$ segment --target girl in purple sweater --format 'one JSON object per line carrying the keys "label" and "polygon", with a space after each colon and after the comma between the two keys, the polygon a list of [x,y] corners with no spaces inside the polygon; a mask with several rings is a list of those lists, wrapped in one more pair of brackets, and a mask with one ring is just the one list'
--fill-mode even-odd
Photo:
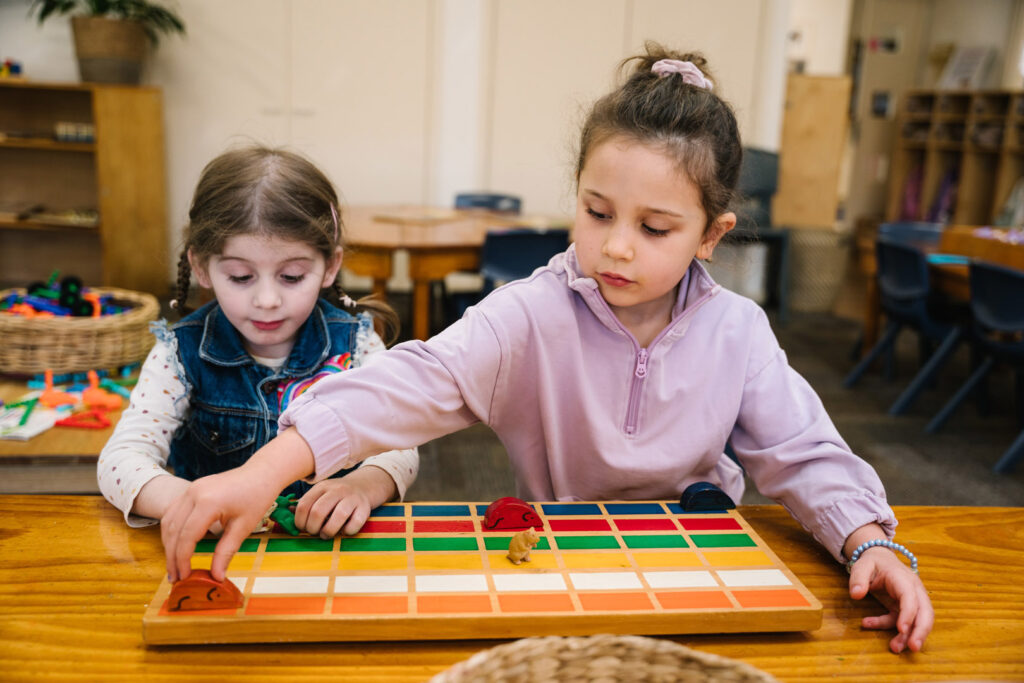
{"label": "girl in purple sweater", "polygon": [[[739,501],[743,491],[743,471],[723,453],[727,440],[760,492],[782,503],[838,561],[850,563],[850,597],[861,599],[871,590],[887,608],[886,614],[864,618],[864,628],[898,630],[889,645],[894,652],[921,650],[935,617],[922,581],[896,552],[904,549],[891,541],[897,523],[875,471],[845,445],[809,384],[790,368],[759,305],[718,287],[700,264],[737,221],[729,209],[743,156],[736,121],[730,106],[715,95],[701,55],[677,55],[650,43],[626,83],[596,103],[583,128],[576,171],[577,203],[573,245],[528,278],[501,287],[439,336],[396,346],[371,366],[325,378],[296,400],[280,418],[280,434],[238,469],[195,481],[163,519],[162,533],[171,580],[188,575],[194,543],[218,520],[225,526],[210,569],[221,580],[230,558],[283,485],[302,477],[314,483],[375,453],[417,445],[481,421],[492,427],[507,449],[521,497],[531,500],[675,499],[693,482],[708,481]],[[300,502],[296,522],[319,511]]]}

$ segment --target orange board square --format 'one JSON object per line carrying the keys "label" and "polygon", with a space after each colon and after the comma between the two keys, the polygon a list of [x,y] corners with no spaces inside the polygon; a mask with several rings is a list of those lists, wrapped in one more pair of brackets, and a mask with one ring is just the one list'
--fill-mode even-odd
{"label": "orange board square", "polygon": [[656,592],[655,596],[664,609],[720,609],[729,608],[733,606],[726,594],[720,591],[682,591],[680,592]]}
{"label": "orange board square", "polygon": [[251,596],[244,614],[253,615],[300,615],[321,614],[324,609],[326,597],[322,596],[312,597],[305,596],[297,597],[271,597]]}
{"label": "orange board square", "polygon": [[570,596],[566,594],[517,594],[515,595],[498,595],[499,607],[504,612],[575,612]]}
{"label": "orange board square", "polygon": [[799,591],[788,589],[784,590],[763,590],[733,591],[733,595],[743,608],[772,607],[802,607],[809,606],[808,602]]}
{"label": "orange board square", "polygon": [[408,610],[408,598],[404,596],[335,596],[332,605],[332,614],[405,614]]}
{"label": "orange board square", "polygon": [[489,613],[493,611],[491,601],[488,595],[433,595],[429,596],[418,596],[416,604],[419,613],[437,613],[441,614],[454,613]]}
{"label": "orange board square", "polygon": [[649,610],[653,608],[650,598],[644,593],[634,592],[627,592],[623,593],[606,593],[580,594],[579,599],[584,610],[591,611],[614,611]]}

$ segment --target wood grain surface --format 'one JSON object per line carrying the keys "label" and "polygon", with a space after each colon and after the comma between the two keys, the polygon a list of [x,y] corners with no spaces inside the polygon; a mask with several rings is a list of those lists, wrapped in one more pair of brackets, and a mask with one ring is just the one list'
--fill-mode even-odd
{"label": "wood grain surface", "polygon": [[[165,570],[158,528],[129,529],[120,513],[98,496],[0,496],[0,678],[6,681],[52,678],[63,680],[177,680],[198,678],[280,682],[284,680],[421,681],[501,641],[468,641],[146,647],[142,640],[142,615]],[[824,605],[823,627],[806,633],[704,635],[671,638],[692,648],[746,661],[784,681],[798,682],[830,679],[921,682],[947,680],[1024,681],[1024,508],[940,507],[896,507],[900,523],[896,539],[917,555],[937,613],[936,626],[922,653],[891,654],[886,645],[892,633],[861,630],[860,619],[881,609],[871,601],[854,602],[848,597],[846,572],[779,506],[743,506],[740,511],[758,533]]]}

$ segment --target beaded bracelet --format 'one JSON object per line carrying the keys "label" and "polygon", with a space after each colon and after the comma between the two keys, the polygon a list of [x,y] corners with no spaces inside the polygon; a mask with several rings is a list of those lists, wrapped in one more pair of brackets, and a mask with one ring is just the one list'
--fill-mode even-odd
{"label": "beaded bracelet", "polygon": [[860,557],[863,552],[869,548],[874,547],[885,547],[903,554],[910,560],[910,568],[915,574],[918,573],[918,561],[915,555],[905,547],[901,545],[888,540],[876,539],[864,543],[857,547],[852,554],[850,559],[846,565],[848,572],[852,570],[852,566]]}

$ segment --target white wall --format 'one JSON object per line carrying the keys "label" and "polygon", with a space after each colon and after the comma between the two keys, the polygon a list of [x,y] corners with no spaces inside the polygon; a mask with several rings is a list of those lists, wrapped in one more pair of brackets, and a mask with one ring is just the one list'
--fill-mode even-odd
{"label": "white wall", "polygon": [[[651,38],[681,49],[703,51],[715,72],[717,89],[734,105],[746,144],[777,150],[785,79],[785,44],[791,0],[475,0],[176,0],[189,34],[164,38],[147,71],[146,81],[164,89],[167,144],[169,249],[176,254],[193,187],[203,165],[227,146],[250,140],[296,148],[323,165],[348,203],[449,203],[457,190],[492,189],[520,194],[529,213],[567,212],[576,134],[584,107],[612,86],[617,64]],[[0,3],[0,41],[4,54],[23,61],[27,77],[42,80],[77,80],[67,20],[58,17],[39,27],[29,19],[24,4]],[[815,14],[815,27],[829,35],[846,28],[848,0],[829,0],[838,9]]]}

